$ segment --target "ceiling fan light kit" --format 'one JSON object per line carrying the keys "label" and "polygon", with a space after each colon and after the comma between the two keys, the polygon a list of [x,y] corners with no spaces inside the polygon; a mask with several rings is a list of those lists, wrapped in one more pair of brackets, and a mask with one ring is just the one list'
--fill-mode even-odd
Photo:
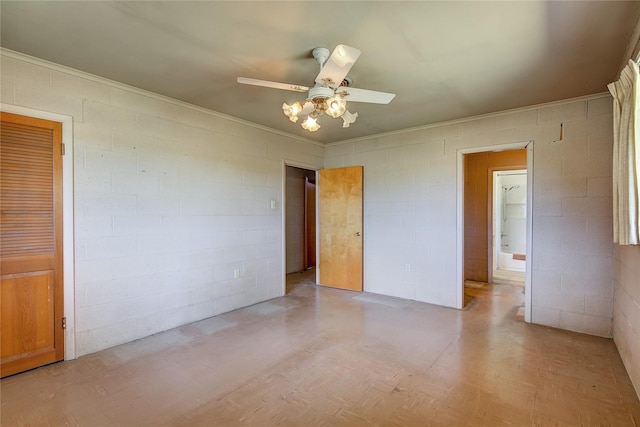
{"label": "ceiling fan light kit", "polygon": [[304,101],[291,104],[283,103],[282,107],[284,115],[288,117],[293,123],[297,122],[300,116],[307,116],[300,125],[306,130],[314,133],[321,127],[317,122],[318,117],[325,114],[333,118],[343,118],[343,128],[347,128],[357,120],[358,113],[352,113],[347,110],[347,100],[354,102],[365,102],[383,104],[387,104],[396,96],[394,94],[354,88],[350,88],[351,81],[347,74],[359,56],[360,50],[343,44],[337,46],[329,57],[329,50],[325,48],[314,48],[312,54],[321,68],[315,80],[315,86],[311,88],[299,85],[279,83],[241,77],[236,80],[240,83],[299,92],[308,91],[308,98]]}

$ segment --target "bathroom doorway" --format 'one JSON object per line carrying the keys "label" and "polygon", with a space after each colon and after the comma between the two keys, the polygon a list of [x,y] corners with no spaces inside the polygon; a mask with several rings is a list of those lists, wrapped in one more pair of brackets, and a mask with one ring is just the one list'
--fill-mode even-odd
{"label": "bathroom doorway", "polygon": [[492,272],[493,282],[507,282],[524,286],[526,270],[526,241],[527,219],[527,172],[525,168],[516,170],[507,170],[493,171],[492,256]]}
{"label": "bathroom doorway", "polygon": [[[524,307],[517,309],[517,317],[523,316],[525,321],[530,322],[531,316],[531,256],[531,214],[533,207],[533,141],[461,149],[457,150],[457,201],[457,227],[458,233],[457,282],[459,286],[456,301],[457,308],[463,309],[471,302],[468,297],[469,291],[482,290],[493,286],[494,240],[493,211],[494,171],[524,170],[527,178],[526,183],[520,184],[526,192],[526,201],[525,206],[526,214],[525,253],[517,256],[524,255],[524,280],[519,282],[524,296]],[[521,277],[523,272],[515,272]]]}

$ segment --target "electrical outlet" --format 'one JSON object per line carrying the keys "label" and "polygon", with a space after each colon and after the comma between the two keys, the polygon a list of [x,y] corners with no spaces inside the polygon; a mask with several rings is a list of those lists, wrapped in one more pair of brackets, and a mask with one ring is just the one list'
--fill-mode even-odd
{"label": "electrical outlet", "polygon": [[411,265],[409,264],[405,264],[405,270],[406,272],[410,272],[411,270]]}
{"label": "electrical outlet", "polygon": [[270,203],[270,208],[273,210],[277,209],[276,208],[276,200],[271,200]]}
{"label": "electrical outlet", "polygon": [[240,270],[238,269],[234,269],[234,278],[237,279],[240,277]]}

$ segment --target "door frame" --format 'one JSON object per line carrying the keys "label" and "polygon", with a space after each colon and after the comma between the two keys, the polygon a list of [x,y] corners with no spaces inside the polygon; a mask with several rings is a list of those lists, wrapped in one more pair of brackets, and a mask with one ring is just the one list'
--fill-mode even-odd
{"label": "door frame", "polygon": [[62,123],[62,142],[65,147],[65,153],[62,157],[63,215],[63,272],[64,316],[66,320],[66,328],[64,332],[64,360],[75,359],[76,355],[75,340],[75,288],[74,231],[74,199],[73,176],[73,117],[9,104],[1,103],[0,111]]}
{"label": "door frame", "polygon": [[526,249],[527,253],[526,260],[525,293],[525,322],[530,323],[531,319],[532,291],[531,287],[532,281],[532,242],[533,238],[532,229],[533,217],[532,213],[534,204],[533,193],[534,167],[534,141],[527,141],[467,148],[457,150],[456,217],[456,308],[461,310],[464,306],[464,177],[464,155],[481,152],[492,152],[512,150],[527,148],[527,200],[526,213],[527,217],[526,224]]}
{"label": "door frame", "polygon": [[491,284],[493,281],[493,275],[497,261],[496,258],[495,231],[495,227],[496,219],[494,215],[495,203],[495,186],[496,188],[494,176],[497,172],[505,171],[524,170],[526,175],[527,170],[519,166],[500,166],[488,168],[488,198],[487,202],[488,212],[488,220],[487,225],[488,235],[487,244],[488,258],[487,262],[488,268],[488,280]]}
{"label": "door frame", "polygon": [[[318,178],[318,170],[323,168],[306,163],[287,159],[282,159],[282,166],[281,205],[281,224],[282,234],[281,238],[282,244],[282,261],[281,265],[282,273],[282,287],[281,296],[286,295],[286,243],[286,170],[287,166],[314,171],[315,175],[316,183]],[[318,193],[316,190],[316,276],[315,282],[318,283],[319,273],[319,269],[318,226]]]}

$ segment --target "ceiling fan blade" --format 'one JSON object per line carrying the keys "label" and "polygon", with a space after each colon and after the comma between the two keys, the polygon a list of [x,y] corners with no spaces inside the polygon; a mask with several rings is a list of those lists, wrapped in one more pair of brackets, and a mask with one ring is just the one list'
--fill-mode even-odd
{"label": "ceiling fan blade", "polygon": [[343,44],[336,46],[336,47],[331,55],[325,63],[315,80],[316,83],[322,84],[326,79],[330,79],[334,83],[329,86],[335,87],[339,86],[360,55],[361,51],[355,48]]}
{"label": "ceiling fan blade", "polygon": [[383,104],[388,104],[395,96],[395,94],[349,87],[341,87],[336,90],[336,94],[345,94],[345,100],[352,102],[361,102]]}
{"label": "ceiling fan blade", "polygon": [[271,88],[287,90],[299,92],[306,92],[310,89],[305,86],[267,81],[242,77],[237,77],[237,83],[259,86],[267,87]]}

